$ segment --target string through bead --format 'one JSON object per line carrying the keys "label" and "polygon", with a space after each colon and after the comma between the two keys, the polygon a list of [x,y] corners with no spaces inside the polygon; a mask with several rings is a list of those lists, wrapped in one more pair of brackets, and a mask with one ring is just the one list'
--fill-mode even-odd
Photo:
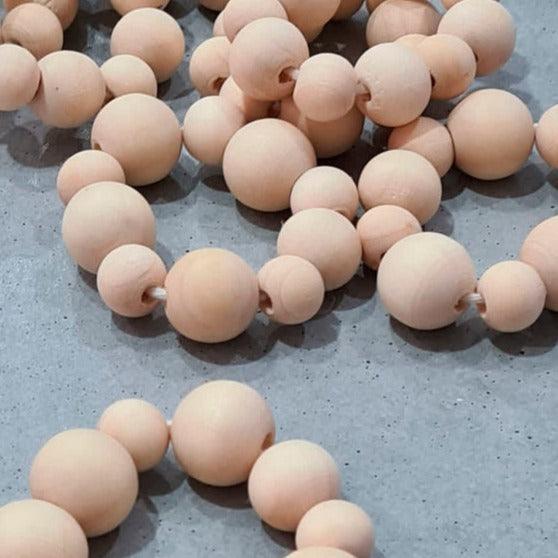
{"label": "string through bead", "polygon": [[146,294],[149,298],[163,302],[166,302],[167,298],[167,292],[165,288],[161,287],[150,287],[146,292]]}

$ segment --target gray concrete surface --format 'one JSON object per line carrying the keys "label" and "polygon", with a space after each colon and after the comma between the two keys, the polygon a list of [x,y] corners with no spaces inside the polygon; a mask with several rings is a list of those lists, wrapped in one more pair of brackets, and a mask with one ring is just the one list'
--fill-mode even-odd
{"label": "gray concrete surface", "polygon": [[[280,328],[259,317],[244,336],[221,346],[201,346],[179,338],[160,313],[136,322],[112,316],[99,299],[92,277],[79,271],[67,257],[59,235],[62,210],[55,191],[56,168],[71,154],[87,145],[89,127],[74,131],[48,130],[28,110],[0,116],[0,194],[1,204],[0,287],[0,504],[26,496],[28,471],[33,455],[47,438],[66,428],[94,425],[103,408],[118,397],[144,397],[160,406],[169,417],[183,394],[205,380],[228,378],[248,382],[267,396],[276,416],[279,439],[304,437],[323,444],[335,456],[343,474],[343,495],[364,507],[375,518],[378,558],[555,557],[558,540],[557,316],[546,312],[534,327],[515,336],[489,332],[472,312],[457,325],[435,333],[415,333],[389,319],[375,294],[375,274],[363,271],[345,288],[329,296],[321,316],[302,327]],[[278,557],[286,555],[293,540],[263,527],[247,504],[245,487],[216,491],[185,479],[169,457],[156,471],[142,476],[140,498],[129,520],[116,532],[91,543],[92,557]],[[158,251],[169,264],[187,250],[210,245],[234,249],[257,268],[273,255],[276,235],[284,215],[262,215],[238,206],[227,192],[217,170],[202,168],[185,154],[170,179],[142,191],[152,204],[158,223]],[[454,173],[446,179],[443,207],[428,228],[449,234],[468,248],[481,272],[493,263],[515,256],[529,228],[556,212],[558,180],[534,154],[526,168],[509,180],[485,184]],[[528,103],[536,119],[558,99],[558,16],[556,0],[505,0],[519,25],[517,52],[503,70],[476,85],[506,87]],[[78,19],[66,35],[66,47],[84,51],[104,61],[116,15],[96,2],[82,2]],[[351,23],[329,26],[314,49],[339,51],[354,60],[364,48],[364,14]],[[184,0],[171,2],[169,10],[184,29],[189,53],[211,32],[209,15]],[[196,97],[187,78],[187,59],[169,85],[162,87],[162,96],[181,116]],[[367,131],[360,145],[335,162],[356,174],[376,151],[383,134]],[[450,105],[436,105],[430,112],[444,117]]]}

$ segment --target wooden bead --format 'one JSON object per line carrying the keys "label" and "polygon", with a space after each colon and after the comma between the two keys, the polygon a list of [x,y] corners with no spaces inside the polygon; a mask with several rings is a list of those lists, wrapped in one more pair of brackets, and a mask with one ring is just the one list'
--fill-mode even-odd
{"label": "wooden bead", "polygon": [[340,0],[305,0],[303,3],[298,0],[280,0],[286,11],[289,19],[295,26],[299,28],[309,42],[319,34],[316,30],[321,30],[328,21],[332,19],[340,4]]}
{"label": "wooden bead", "polygon": [[541,277],[533,267],[520,261],[503,261],[489,268],[478,281],[477,292],[483,297],[483,303],[478,305],[480,314],[489,327],[500,332],[518,332],[531,326],[539,317],[544,309],[547,292]]}
{"label": "wooden bead", "polygon": [[544,283],[547,291],[546,308],[553,311],[558,311],[558,215],[544,221],[538,225],[530,232],[521,248],[520,255],[520,260],[530,265],[538,272]]}
{"label": "wooden bead", "polygon": [[286,558],[354,558],[353,556],[344,551],[338,549],[325,547],[310,547],[304,549],[298,550],[289,554]]}
{"label": "wooden bead", "polygon": [[288,20],[286,12],[279,0],[259,0],[257,3],[252,0],[229,0],[223,12],[223,26],[228,39],[232,42],[239,31],[252,21],[266,17],[273,17]]}
{"label": "wooden bead", "polygon": [[364,263],[373,270],[377,270],[383,257],[388,250],[401,239],[413,234],[420,233],[422,229],[420,223],[412,213],[402,207],[391,205],[381,205],[368,210],[359,220],[357,224],[357,229],[362,245]]}
{"label": "wooden bead", "polygon": [[177,261],[170,270],[165,281],[165,287],[167,291],[166,314],[172,325],[184,336],[195,341],[207,343],[217,343],[227,341],[236,337],[246,330],[255,316],[258,308],[259,296],[256,275],[244,260],[235,254],[226,250],[209,248],[190,252]]}
{"label": "wooden bead", "polygon": [[214,37],[221,36],[226,36],[226,33],[224,27],[223,14],[221,11],[216,18],[214,22],[213,31],[213,35]]}
{"label": "wooden bead", "polygon": [[476,273],[470,257],[465,249],[459,243],[442,234],[428,232],[410,235],[397,242],[383,257],[378,270],[377,281],[378,292],[385,308],[396,319],[411,328],[422,330],[433,330],[453,324],[468,306],[461,301],[465,296],[475,291],[476,283]]}
{"label": "wooden bead", "polygon": [[246,125],[233,136],[226,148],[223,161],[223,170],[226,183],[234,197],[248,207],[262,211],[280,211],[288,208],[291,191],[297,179],[307,170],[317,165],[313,147],[303,133],[291,124],[275,119],[261,119]]}
{"label": "wooden bead", "polygon": [[512,16],[500,3],[494,0],[462,0],[449,9],[440,21],[438,32],[444,34],[456,35],[464,40],[471,48],[477,58],[477,75],[481,76],[493,73],[506,63],[514,51],[516,39],[516,29]]}
{"label": "wooden bead", "polygon": [[2,44],[0,47],[0,83],[2,83],[0,90],[0,111],[11,111],[16,110],[30,103],[34,97],[38,89],[41,77],[39,67],[35,58],[29,51],[19,46],[10,44]]}
{"label": "wooden bead", "polygon": [[441,123],[431,118],[425,117],[419,117],[418,119],[404,126],[393,129],[389,136],[388,145],[388,149],[403,149],[415,152],[427,159],[435,168],[440,176],[445,176],[452,166],[455,159],[455,155],[452,138],[447,128]]}
{"label": "wooden bead", "polygon": [[[404,45],[392,43],[378,45],[367,50],[360,58],[355,67],[358,78],[370,92],[370,99],[367,95],[357,99],[360,110],[377,124],[390,127],[402,126],[418,118],[429,103],[432,88],[430,73],[426,65],[419,55]],[[381,88],[376,87],[378,83],[382,84]]]}
{"label": "wooden bead", "polygon": [[262,520],[275,529],[293,532],[306,512],[321,502],[336,498],[340,491],[340,477],[337,465],[329,453],[317,444],[302,440],[290,440],[275,445],[264,452],[255,463],[248,481],[248,490],[250,501],[255,511]]}
{"label": "wooden bead", "polygon": [[229,62],[231,74],[238,85],[244,92],[255,99],[272,101],[281,99],[288,96],[292,93],[295,83],[293,79],[284,72],[288,70],[298,68],[309,56],[308,46],[304,37],[298,29],[290,22],[277,18],[263,18],[247,24],[237,35],[232,45]]}
{"label": "wooden bead", "polygon": [[539,122],[536,128],[536,144],[538,152],[548,165],[553,168],[558,168],[558,104],[544,113]]}
{"label": "wooden bead", "polygon": [[120,55],[109,58],[101,67],[101,71],[107,88],[106,100],[109,101],[117,97],[132,93],[141,93],[155,97],[157,96],[157,81],[153,72],[147,63],[136,56],[130,55]]}
{"label": "wooden bead", "polygon": [[392,150],[380,154],[375,157],[366,165],[361,174],[358,184],[359,193],[362,205],[366,209],[387,204],[400,206],[408,210],[423,224],[433,217],[438,210],[441,203],[442,187],[440,178],[436,170],[430,162],[420,155],[414,152],[405,150]]}
{"label": "wooden bead", "polygon": [[130,11],[142,8],[151,8],[164,9],[168,4],[170,0],[110,0],[112,6],[114,10],[122,16],[123,16],[130,12]]}
{"label": "wooden bead", "polygon": [[175,457],[182,468],[188,475],[203,483],[214,486],[232,486],[246,481],[254,464],[263,451],[273,444],[275,437],[275,425],[271,410],[261,395],[249,386],[238,382],[224,380],[209,382],[193,390],[181,401],[173,417],[171,428],[172,445]]}
{"label": "wooden bead", "polygon": [[152,250],[146,246],[135,244],[126,244],[113,249],[102,261],[97,272],[97,287],[100,295],[106,305],[114,312],[122,316],[133,318],[145,316],[151,313],[158,304],[158,301],[151,298],[146,294],[151,287],[162,287],[166,276],[166,268],[160,257]]}
{"label": "wooden bead", "polygon": [[421,34],[415,33],[411,33],[398,38],[394,41],[396,44],[400,44],[412,48],[414,48],[420,44],[428,36]]}
{"label": "wooden bead", "polygon": [[337,21],[349,19],[355,14],[357,13],[363,4],[363,0],[341,0],[339,6],[332,19],[332,20]]}
{"label": "wooden bead", "polygon": [[155,218],[147,201],[135,190],[123,184],[112,182],[100,182],[85,187],[74,195],[66,207],[62,223],[62,236],[67,249],[73,260],[84,269],[95,274],[103,259],[114,249],[125,244],[141,244],[152,248],[155,242]]}
{"label": "wooden bead", "polygon": [[528,108],[518,97],[506,91],[495,89],[487,89],[474,92],[458,104],[449,116],[447,125],[453,140],[456,158],[455,163],[460,170],[476,178],[484,180],[495,180],[507,177],[517,172],[524,164],[531,154],[534,142],[535,132],[533,120]]}
{"label": "wooden bead", "polygon": [[292,325],[304,323],[314,317],[320,309],[324,299],[325,289],[323,280],[317,268],[308,261],[296,256],[285,255],[270,260],[261,268],[258,274],[258,280],[260,292],[260,309],[272,320],[282,324]]}
{"label": "wooden bead", "polygon": [[[68,28],[74,20],[77,14],[79,6],[79,0],[32,0],[33,3],[42,5],[46,7],[56,15],[65,31]],[[29,0],[4,0],[4,7],[7,13],[15,8],[15,7],[29,2]]]}
{"label": "wooden bead", "polygon": [[139,399],[124,399],[111,404],[103,413],[97,425],[98,429],[118,441],[130,454],[138,471],[142,472],[152,469],[163,459],[169,444],[169,430],[165,418],[157,408],[149,402]]}
{"label": "wooden bead", "polygon": [[130,512],[138,496],[138,480],[137,471],[131,456],[123,446],[111,437],[97,430],[87,429],[77,429],[63,432],[50,439],[36,455],[31,468],[29,484],[32,497],[49,502],[62,508],[72,515],[80,525],[87,537],[95,537],[110,532],[123,522]]}
{"label": "wooden bead", "polygon": [[229,59],[231,47],[230,41],[225,37],[218,36],[210,38],[200,44],[194,51],[191,58],[189,68],[190,78],[194,86],[202,96],[211,95],[218,95],[224,82],[230,76],[229,65]]}
{"label": "wooden bead", "polygon": [[111,55],[128,54],[137,56],[146,62],[152,69],[159,83],[168,80],[177,69],[182,61],[185,51],[185,41],[183,32],[175,19],[165,12],[154,8],[139,8],[128,13],[118,21],[112,32],[110,45]]}
{"label": "wooden bead", "polygon": [[107,152],[119,161],[126,175],[127,183],[133,186],[141,186],[154,183],[166,177],[178,161],[182,147],[182,135],[179,123],[173,111],[162,100],[143,94],[129,94],[115,99],[106,105],[99,113],[94,121],[91,133],[91,143],[93,148]]}
{"label": "wooden bead", "polygon": [[238,86],[232,77],[229,77],[224,83],[219,93],[222,98],[234,104],[243,114],[246,122],[251,122],[255,120],[264,118],[268,116],[271,108],[271,102],[267,101],[260,101],[252,98],[244,93]]}
{"label": "wooden bead", "polygon": [[277,242],[277,251],[280,256],[287,255],[293,255],[301,257],[309,261],[320,271],[327,291],[336,289],[347,283],[355,274],[361,262],[362,250],[358,234],[350,221],[335,211],[323,208],[315,208],[300,211],[287,220],[280,231]]}

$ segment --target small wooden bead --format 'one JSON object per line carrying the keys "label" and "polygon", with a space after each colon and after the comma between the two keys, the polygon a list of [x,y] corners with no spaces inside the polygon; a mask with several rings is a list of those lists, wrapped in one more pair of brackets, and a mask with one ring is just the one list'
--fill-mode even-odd
{"label": "small wooden bead", "polygon": [[170,0],[110,0],[112,6],[114,10],[122,16],[123,16],[130,12],[130,11],[142,8],[151,8],[164,9],[168,4]]}
{"label": "small wooden bead", "polygon": [[404,150],[392,150],[380,154],[375,157],[366,165],[361,174],[358,184],[359,193],[362,205],[366,209],[386,204],[397,205],[408,210],[423,224],[433,217],[438,210],[441,203],[442,187],[440,178],[436,170],[428,160],[415,152]]}
{"label": "small wooden bead", "polygon": [[175,457],[182,468],[188,475],[203,483],[214,486],[232,486],[246,481],[255,462],[262,453],[275,442],[275,425],[271,410],[260,394],[248,385],[232,381],[212,381],[193,390],[181,401],[173,417],[171,428],[172,445]]}
{"label": "small wooden bead", "polygon": [[553,168],[558,168],[558,104],[544,113],[539,122],[536,129],[536,144],[538,152],[548,165]]}
{"label": "small wooden bead", "polygon": [[101,71],[107,88],[106,100],[109,101],[117,97],[132,93],[141,93],[155,97],[157,96],[157,81],[153,72],[147,63],[136,56],[130,55],[120,55],[109,58],[101,67]]}
{"label": "small wooden bead", "polygon": [[261,119],[248,124],[239,130],[232,138],[226,148],[223,160],[223,170],[226,183],[234,197],[248,207],[262,211],[280,211],[288,208],[291,192],[295,182],[304,172],[316,165],[316,157],[311,144],[304,134],[294,126],[281,120],[273,119]]}
{"label": "small wooden bead", "polygon": [[147,296],[148,289],[155,287],[162,287],[166,276],[166,268],[160,257],[152,250],[146,246],[135,244],[126,244],[113,249],[102,261],[97,272],[97,287],[100,295],[106,305],[114,312],[122,316],[133,318],[145,316],[151,313],[158,305],[158,301]]}
{"label": "small wooden bead", "polygon": [[216,18],[214,22],[213,29],[213,35],[214,37],[221,36],[226,36],[226,33],[224,27],[223,14],[221,11]]}
{"label": "small wooden bead", "polygon": [[506,91],[495,89],[487,89],[474,92],[458,104],[450,114],[447,125],[454,143],[456,160],[455,165],[465,173],[482,180],[495,180],[507,177],[517,172],[529,158],[533,148],[535,133],[533,120],[528,108],[518,97]]}
{"label": "small wooden bead", "polygon": [[229,0],[223,12],[223,25],[228,39],[232,42],[239,31],[252,21],[266,17],[273,17],[288,20],[287,14],[279,0],[259,0],[257,3],[252,0]]}
{"label": "small wooden bead", "polygon": [[332,20],[337,21],[349,19],[355,14],[357,13],[363,4],[363,0],[341,0],[339,6],[332,19]]}
{"label": "small wooden bead", "polygon": [[258,309],[259,295],[256,275],[244,260],[235,254],[226,250],[209,248],[190,252],[177,261],[170,270],[165,281],[165,287],[167,291],[166,314],[173,327],[186,337],[195,341],[207,343],[217,343],[230,340],[238,336],[248,328]]}
{"label": "small wooden bead", "polygon": [[412,213],[402,207],[391,205],[381,205],[368,210],[359,220],[357,224],[357,229],[362,245],[364,263],[373,270],[377,270],[383,257],[388,250],[401,239],[413,234],[420,233],[422,229],[420,223]]}
{"label": "small wooden bead", "polygon": [[366,4],[367,8],[370,13],[375,9],[382,3],[386,0],[366,0]]}
{"label": "small wooden bead", "polygon": [[336,463],[328,452],[318,445],[305,440],[290,440],[275,445],[264,452],[255,463],[248,481],[248,491],[251,504],[260,518],[269,525],[279,530],[294,532],[302,517],[313,507],[321,502],[337,498],[340,491],[340,476]]}
{"label": "small wooden bead", "polygon": [[396,319],[411,328],[422,330],[432,330],[444,327],[454,323],[467,307],[462,301],[463,297],[475,291],[476,283],[476,273],[470,257],[465,249],[458,243],[445,235],[427,232],[410,235],[397,242],[383,257],[378,270],[377,281],[378,292],[385,308]]}
{"label": "small wooden bead", "polygon": [[[79,0],[32,0],[33,3],[42,5],[46,7],[56,15],[65,31],[68,28],[74,20],[77,14],[79,7]],[[7,13],[17,6],[29,2],[29,0],[4,0],[4,7]]]}
{"label": "small wooden bead", "polygon": [[323,208],[315,208],[300,211],[287,220],[280,231],[277,242],[277,251],[280,256],[287,255],[293,255],[301,257],[309,261],[320,271],[327,291],[335,290],[347,283],[355,274],[361,262],[362,250],[358,234],[350,221],[335,211]]}
{"label": "small wooden bead", "polygon": [[199,0],[199,4],[204,7],[211,10],[218,11],[222,11],[225,7],[228,1],[229,0]]}
{"label": "small wooden bead", "polygon": [[478,281],[477,291],[483,298],[483,302],[479,306],[480,315],[490,328],[500,332],[518,332],[531,326],[540,316],[544,308],[547,294],[545,286],[540,276],[534,268],[520,261],[505,261],[497,264],[488,269]]}
{"label": "small wooden bead", "polygon": [[211,95],[218,95],[224,82],[230,76],[229,65],[229,59],[231,47],[230,41],[225,37],[218,36],[208,39],[200,44],[194,51],[191,58],[189,68],[190,78],[194,86],[202,96]]}
{"label": "small wooden bead", "polygon": [[311,547],[299,550],[290,553],[286,558],[354,558],[353,556],[344,551],[338,549],[325,547]]}
{"label": "small wooden bead", "polygon": [[319,34],[316,30],[321,30],[328,21],[332,19],[340,4],[340,0],[305,0],[303,3],[298,0],[280,0],[286,11],[289,19],[296,27],[298,27],[309,42]]}
{"label": "small wooden bead", "polygon": [[0,89],[0,111],[11,111],[16,110],[30,103],[34,97],[38,89],[41,77],[39,67],[35,58],[29,51],[19,46],[10,44],[2,44],[0,47],[0,82],[2,85]]}
{"label": "small wooden bead", "polygon": [[325,289],[323,279],[315,266],[306,260],[296,256],[285,255],[270,260],[261,268],[258,274],[258,280],[260,291],[260,309],[272,320],[282,324],[292,325],[304,323],[314,317],[320,309],[324,299]]}
{"label": "small wooden bead", "polygon": [[292,93],[295,83],[285,72],[291,69],[298,68],[309,56],[308,46],[304,37],[298,29],[290,22],[277,18],[263,18],[247,24],[237,35],[232,45],[229,62],[231,74],[238,85],[244,92],[255,99],[272,101],[281,99],[288,96]]}
{"label": "small wooden bead", "polygon": [[422,34],[416,33],[411,33],[398,38],[393,42],[412,48],[414,48],[420,44],[423,40],[427,38],[427,36]]}
{"label": "small wooden bead", "polygon": [[149,402],[139,399],[124,399],[111,404],[103,413],[97,425],[97,429],[118,441],[131,455],[138,472],[144,472],[153,468],[163,459],[169,444],[169,430],[165,418],[157,408]]}
{"label": "small wooden bead", "polygon": [[232,77],[226,79],[218,94],[224,99],[234,104],[243,113],[246,123],[269,116],[271,106],[271,102],[267,101],[260,101],[252,98],[243,92],[238,86]]}

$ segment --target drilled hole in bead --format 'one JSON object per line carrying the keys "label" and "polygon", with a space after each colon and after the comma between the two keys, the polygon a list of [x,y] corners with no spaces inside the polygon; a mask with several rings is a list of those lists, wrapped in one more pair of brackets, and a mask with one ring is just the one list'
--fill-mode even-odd
{"label": "drilled hole in bead", "polygon": [[259,306],[262,312],[263,312],[268,316],[273,316],[274,312],[273,305],[272,301],[268,294],[263,291],[260,291],[259,300]]}
{"label": "drilled hole in bead", "polygon": [[227,78],[219,77],[215,79],[214,79],[212,83],[211,84],[211,88],[217,93],[219,93],[223,85]]}
{"label": "drilled hole in bead", "polygon": [[433,74],[430,74],[431,78],[431,82],[432,88],[435,88],[437,81],[436,83],[436,79]]}
{"label": "drilled hole in bead", "polygon": [[270,447],[273,443],[274,436],[272,432],[269,432],[263,441],[261,447],[263,451],[264,451]]}
{"label": "drilled hole in bead", "polygon": [[153,300],[150,296],[149,293],[149,289],[147,289],[142,293],[141,300],[142,304],[149,304],[154,301]]}
{"label": "drilled hole in bead", "polygon": [[95,150],[102,151],[102,149],[100,143],[94,140],[92,142],[92,149]]}
{"label": "drilled hole in bead", "polygon": [[463,313],[467,308],[468,307],[468,303],[466,297],[462,297],[457,303],[454,307],[455,311],[459,313]]}
{"label": "drilled hole in bead", "polygon": [[291,67],[284,69],[279,75],[279,82],[283,84],[289,83],[294,81],[293,77],[293,73],[295,69],[292,67]]}
{"label": "drilled hole in bead", "polygon": [[476,302],[476,307],[481,317],[483,317],[486,315],[487,311],[487,307],[485,302],[478,302],[477,304]]}

